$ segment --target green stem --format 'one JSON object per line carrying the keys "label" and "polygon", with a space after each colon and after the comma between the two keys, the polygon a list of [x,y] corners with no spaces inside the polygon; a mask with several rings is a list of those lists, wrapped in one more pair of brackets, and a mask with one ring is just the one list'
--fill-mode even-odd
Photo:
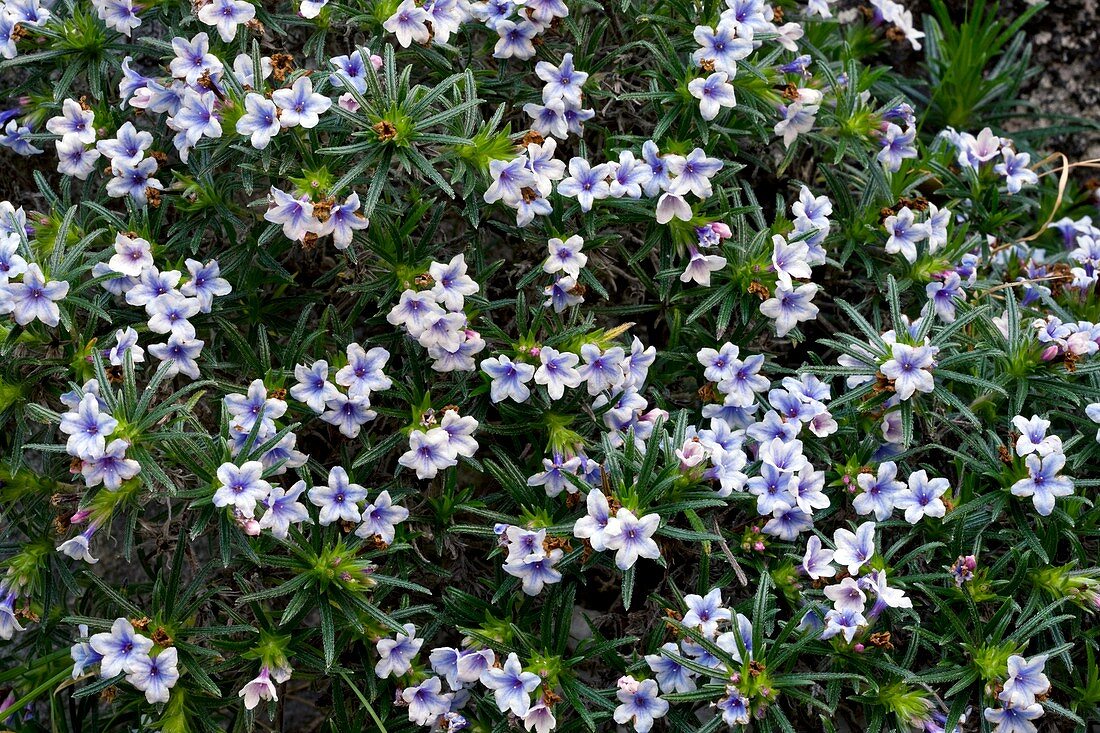
{"label": "green stem", "polygon": [[54,677],[38,686],[25,696],[15,701],[8,709],[13,714],[20,710],[35,699],[44,692],[58,684],[65,679],[71,676],[71,668],[62,670]]}
{"label": "green stem", "polygon": [[340,675],[362,703],[374,721],[381,733],[387,733],[385,726],[372,707],[369,702],[356,686],[351,681],[347,673],[341,672]]}

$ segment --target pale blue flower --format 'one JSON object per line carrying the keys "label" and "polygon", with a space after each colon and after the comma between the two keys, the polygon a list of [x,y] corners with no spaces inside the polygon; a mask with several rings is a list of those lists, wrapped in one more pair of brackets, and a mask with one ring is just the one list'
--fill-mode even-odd
{"label": "pale blue flower", "polygon": [[65,298],[71,285],[66,281],[47,280],[38,264],[32,263],[27,265],[21,282],[10,282],[0,288],[0,303],[7,299],[7,306],[17,324],[24,326],[37,319],[50,328],[55,327],[60,323],[60,310],[57,304]]}
{"label": "pale blue flower", "polygon": [[369,503],[364,507],[361,517],[363,522],[356,530],[355,534],[363,538],[377,536],[383,543],[392,544],[395,538],[395,526],[408,518],[409,512],[405,507],[393,504],[389,492],[383,490],[373,502]]}
{"label": "pale blue flower", "polygon": [[143,159],[136,163],[129,163],[117,159],[112,162],[111,171],[112,177],[108,182],[106,187],[108,195],[114,198],[130,197],[139,208],[146,205],[148,200],[147,189],[163,190],[163,184],[152,175],[157,171],[158,165],[155,158],[150,157]]}
{"label": "pale blue flower", "polygon": [[414,42],[420,44],[427,43],[431,35],[427,25],[430,20],[429,14],[412,0],[403,0],[391,15],[383,24],[383,28],[387,31],[396,35],[398,42],[403,48],[407,48]]}
{"label": "pale blue flower", "polygon": [[535,366],[520,362],[513,362],[506,354],[481,361],[481,369],[492,378],[490,393],[492,403],[497,403],[509,398],[519,403],[525,402],[530,397],[530,389],[525,385],[533,378],[535,371]]}
{"label": "pale blue flower", "polygon": [[169,702],[170,690],[178,680],[180,675],[177,669],[177,650],[173,646],[160,651],[154,658],[147,655],[138,657],[133,663],[125,680],[137,689],[145,693],[146,700],[151,704]]}
{"label": "pale blue flower", "polygon": [[915,223],[914,212],[906,205],[895,214],[888,216],[882,223],[889,236],[885,246],[885,251],[890,254],[896,254],[901,253],[910,264],[915,263],[917,259],[916,244],[928,237],[929,231],[927,224]]}
{"label": "pale blue flower", "polygon": [[818,292],[818,284],[809,283],[794,287],[793,283],[780,280],[777,284],[772,297],[760,304],[759,309],[762,314],[775,321],[776,335],[781,338],[787,335],[799,322],[816,319],[819,308],[811,302]]}
{"label": "pale blue flower", "polygon": [[688,85],[689,93],[699,101],[700,114],[704,120],[709,122],[715,118],[723,107],[732,108],[736,106],[736,99],[734,87],[728,83],[729,75],[724,71],[714,71],[706,79],[698,78],[691,80]]}
{"label": "pale blue flower", "polygon": [[432,676],[426,679],[418,685],[414,685],[404,688],[401,693],[401,699],[408,705],[409,717],[410,721],[422,726],[430,726],[438,717],[448,714],[451,705],[452,693],[440,694],[442,685],[440,678]]}
{"label": "pale blue flower", "polygon": [[211,310],[214,297],[224,296],[232,292],[232,288],[228,281],[220,277],[220,268],[217,260],[211,260],[204,264],[199,261],[190,258],[184,261],[190,275],[189,279],[181,286],[180,291],[183,295],[197,299],[200,305],[200,311],[208,314]]}
{"label": "pale blue flower", "polygon": [[565,53],[559,66],[555,66],[548,62],[540,61],[535,66],[536,75],[545,82],[543,90],[543,98],[547,101],[558,99],[563,99],[577,106],[581,103],[582,88],[589,75],[574,68],[573,53]]}
{"label": "pale blue flower", "polygon": [[62,105],[62,114],[51,118],[46,123],[46,129],[51,133],[66,138],[72,138],[84,144],[93,144],[96,139],[95,116],[93,111],[83,109],[79,103],[72,99],[65,99]]}
{"label": "pale blue flower", "polygon": [[60,430],[69,436],[66,447],[69,454],[83,459],[93,459],[104,454],[106,446],[106,437],[112,434],[119,422],[108,413],[101,411],[98,398],[93,394],[85,394],[74,411],[64,413],[61,418]]}
{"label": "pale blue flower", "polygon": [[570,175],[558,184],[557,191],[560,195],[577,199],[583,213],[591,210],[595,200],[604,199],[610,197],[610,186],[606,179],[612,176],[611,167],[607,164],[592,166],[583,158],[573,156],[568,165],[568,170]]}
{"label": "pale blue flower", "polygon": [[282,127],[287,128],[298,125],[306,129],[311,129],[319,123],[319,115],[324,113],[331,107],[332,101],[327,97],[313,92],[312,81],[309,76],[301,76],[294,83],[290,89],[280,89],[273,92],[272,100],[280,110],[279,122]]}
{"label": "pale blue flower", "polygon": [[175,57],[170,64],[170,70],[173,78],[182,79],[189,85],[195,85],[203,74],[208,72],[213,77],[219,76],[225,68],[219,59],[209,51],[209,36],[204,32],[200,32],[189,41],[181,37],[172,38],[172,45]]}
{"label": "pale blue flower", "polygon": [[905,484],[897,480],[897,465],[890,460],[879,465],[877,475],[868,473],[860,473],[857,477],[857,484],[863,491],[853,499],[853,507],[858,515],[865,515],[874,512],[876,520],[881,521],[888,519],[891,515],[898,497],[905,488]]}
{"label": "pale blue flower", "polygon": [[1008,194],[1017,194],[1024,185],[1034,185],[1039,181],[1036,173],[1028,167],[1030,163],[1030,155],[1026,153],[1017,153],[1010,148],[1006,147],[1001,150],[1003,161],[994,165],[994,171],[1005,178]]}
{"label": "pale blue flower", "polygon": [[652,537],[660,525],[660,516],[655,513],[637,517],[629,509],[621,508],[615,514],[616,525],[614,534],[607,536],[605,540],[608,549],[616,550],[615,564],[619,569],[624,571],[634,566],[639,558],[654,559],[660,558],[660,549]]}
{"label": "pale blue flower", "polygon": [[359,522],[361,518],[358,503],[367,497],[367,490],[359,484],[351,482],[347,473],[343,467],[337,466],[330,469],[328,476],[328,484],[316,486],[309,490],[308,497],[314,505],[320,507],[319,522],[323,527],[339,521],[350,522]]}
{"label": "pale blue flower", "polygon": [[736,72],[737,62],[749,56],[754,49],[752,27],[742,27],[740,31],[732,24],[720,21],[716,29],[708,26],[696,26],[692,35],[700,47],[692,55],[693,62],[698,66],[705,61],[711,61],[716,71],[725,72],[731,79]]}
{"label": "pale blue flower", "polygon": [[1010,489],[1012,494],[1019,497],[1031,497],[1036,511],[1042,516],[1049,516],[1053,510],[1056,498],[1073,495],[1073,481],[1068,477],[1057,475],[1067,462],[1063,453],[1052,453],[1041,457],[1035,452],[1026,457],[1028,476],[1015,482]]}
{"label": "pale blue flower", "polygon": [[1037,697],[1043,695],[1048,692],[1051,686],[1048,678],[1044,673],[1044,669],[1048,656],[1044,654],[1039,654],[1027,659],[1019,655],[1013,655],[1008,658],[1008,675],[999,698],[1011,706],[1025,707],[1035,703]]}
{"label": "pale blue flower", "polygon": [[261,150],[267,147],[271,140],[281,129],[278,112],[275,103],[259,94],[249,92],[245,98],[245,113],[237,120],[235,128],[238,134],[249,136],[252,147]]}
{"label": "pale blue flower", "polygon": [[942,518],[946,512],[945,504],[941,498],[951,486],[945,478],[928,478],[926,471],[922,469],[911,473],[908,480],[908,488],[899,492],[896,496],[894,502],[895,507],[904,511],[906,520],[911,524],[915,524],[925,516],[930,517]]}
{"label": "pale blue flower", "polygon": [[378,640],[376,647],[380,658],[374,669],[376,676],[383,679],[393,676],[397,677],[403,675],[411,669],[412,662],[425,641],[416,637],[416,628],[411,622],[403,625],[404,633],[397,633],[393,639],[385,638]]}
{"label": "pale blue flower", "polygon": [[289,390],[291,397],[305,404],[317,414],[323,413],[327,402],[338,397],[340,393],[336,386],[328,381],[329,366],[326,360],[316,360],[311,367],[296,364],[294,374],[298,383]]}
{"label": "pale blue flower", "polygon": [[263,466],[259,461],[247,461],[240,466],[227,462],[222,464],[216,473],[220,484],[212,499],[214,506],[221,508],[231,506],[244,517],[253,518],[257,503],[267,498],[272,486],[262,478]]}
{"label": "pale blue flower", "polygon": [[694,677],[695,673],[674,660],[671,655],[680,656],[680,652],[675,643],[669,642],[664,644],[660,648],[665,654],[651,654],[645,656],[645,661],[655,676],[661,692],[665,694],[685,693],[695,691],[697,687]]}
{"label": "pale blue flower", "polygon": [[686,157],[676,156],[670,156],[666,159],[670,173],[675,176],[669,188],[669,193],[678,196],[683,196],[690,192],[702,199],[710,197],[712,193],[711,179],[725,166],[720,159],[708,157],[701,148],[694,148]]}
{"label": "pale blue flower", "polygon": [[575,354],[568,352],[559,352],[551,347],[543,346],[539,355],[541,363],[534,373],[535,384],[546,386],[549,396],[555,400],[562,398],[566,388],[572,389],[578,387],[584,380],[576,368],[580,358]]}
{"label": "pale blue flower", "polygon": [[347,248],[352,242],[355,231],[366,229],[369,225],[369,220],[359,213],[361,203],[357,193],[352,192],[342,204],[337,204],[331,207],[328,218],[321,224],[317,231],[318,236],[333,235],[333,242],[336,248],[342,250]]}
{"label": "pale blue flower", "polygon": [[501,712],[510,712],[521,717],[527,714],[530,707],[530,694],[542,684],[542,679],[539,675],[524,671],[517,655],[513,651],[509,655],[502,668],[489,668],[480,676],[483,685],[493,691],[496,704]]}
{"label": "pale blue flower", "polygon": [[893,381],[895,393],[902,400],[909,400],[916,392],[927,393],[932,392],[934,388],[934,378],[931,370],[935,365],[935,350],[929,346],[913,346],[895,342],[892,346],[892,357],[881,366],[880,370],[887,378]]}
{"label": "pale blue flower", "polygon": [[816,535],[811,535],[807,541],[807,549],[800,567],[812,580],[835,577],[836,571],[832,564],[835,555],[832,550],[823,548],[820,538]]}
{"label": "pale blue flower", "polygon": [[140,462],[125,457],[125,453],[129,445],[125,440],[116,439],[107,445],[102,454],[83,459],[81,470],[87,486],[92,487],[102,483],[108,490],[118,490],[123,482],[137,476],[141,469]]}
{"label": "pale blue flower", "polygon": [[409,435],[410,449],[398,459],[399,464],[415,471],[419,479],[430,479],[435,477],[439,471],[457,465],[457,453],[451,445],[448,434],[439,428],[426,431],[415,430]]}
{"label": "pale blue flower", "polygon": [[657,683],[653,680],[646,679],[639,682],[628,676],[618,680],[617,697],[620,703],[616,708],[613,715],[615,722],[624,725],[632,721],[635,733],[647,733],[652,729],[655,719],[662,717],[667,713],[669,706],[668,702],[660,698]]}
{"label": "pale blue flower", "polygon": [[581,355],[585,362],[578,370],[579,375],[587,384],[587,389],[590,395],[594,396],[606,390],[611,390],[621,385],[625,379],[625,373],[623,365],[625,358],[625,351],[620,347],[615,346],[603,351],[595,344],[588,343],[581,346]]}
{"label": "pale blue flower", "polygon": [[1001,709],[986,708],[983,715],[987,721],[995,725],[992,733],[1037,733],[1037,728],[1031,721],[1036,720],[1043,715],[1044,709],[1040,703],[1034,703],[1027,705],[1019,706],[1009,705]]}
{"label": "pale blue flower", "polygon": [[838,528],[834,533],[834,544],[836,548],[833,561],[842,566],[847,566],[849,574],[855,576],[863,565],[870,561],[875,552],[874,534],[876,527],[875,522],[870,521],[860,524],[855,533],[843,528]]}
{"label": "pale blue flower", "polygon": [[241,0],[212,0],[200,8],[197,15],[200,21],[208,25],[216,27],[221,38],[226,42],[233,41],[236,36],[238,26],[247,23],[255,18],[256,10],[252,4]]}
{"label": "pale blue flower", "polygon": [[[528,20],[522,20],[517,23],[510,20],[500,20],[493,29],[498,33],[499,38],[494,48],[493,57],[500,59],[515,58],[521,60],[531,59],[535,54],[535,49],[532,41],[540,29]],[[408,0],[411,4],[412,0]]]}
{"label": "pale blue flower", "polygon": [[172,376],[181,373],[197,380],[200,374],[196,358],[201,352],[205,342],[197,339],[186,341],[173,334],[166,343],[150,345],[148,350],[153,356],[162,361],[169,362],[168,376]]}
{"label": "pale blue flower", "polygon": [[785,541],[792,542],[796,540],[799,534],[813,528],[812,516],[801,508],[795,505],[790,507],[777,507],[772,516],[762,529],[765,534],[777,537]]}
{"label": "pale blue flower", "polygon": [[93,651],[101,656],[100,674],[102,678],[109,679],[123,672],[128,673],[134,671],[139,661],[147,658],[153,647],[153,641],[136,633],[130,621],[125,618],[118,618],[113,624],[110,632],[98,633],[90,637],[89,643]]}
{"label": "pale blue flower", "polygon": [[275,537],[285,539],[288,535],[290,525],[310,521],[308,510],[299,500],[301,494],[305,491],[306,485],[304,481],[299,480],[289,490],[285,490],[281,487],[273,487],[264,502],[266,506],[266,511],[259,521],[259,529],[270,529]]}
{"label": "pale blue flower", "polygon": [[683,598],[687,609],[681,623],[690,628],[698,628],[706,637],[712,637],[716,634],[719,624],[723,621],[728,621],[732,619],[732,612],[722,605],[722,596],[720,588],[713,588],[704,596],[689,594]]}
{"label": "pale blue flower", "polygon": [[904,159],[918,158],[918,152],[915,145],[916,133],[916,127],[909,126],[904,132],[897,124],[887,123],[885,131],[880,135],[879,142],[882,148],[877,155],[877,159],[888,172],[897,172],[900,168]]}

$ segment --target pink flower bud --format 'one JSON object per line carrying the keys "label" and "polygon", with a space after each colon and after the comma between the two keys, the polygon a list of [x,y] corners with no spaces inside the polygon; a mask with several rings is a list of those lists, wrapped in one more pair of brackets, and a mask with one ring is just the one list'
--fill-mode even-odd
{"label": "pink flower bud", "polygon": [[732,231],[728,225],[722,222],[714,222],[710,224],[711,229],[722,239],[726,239],[732,237]]}
{"label": "pink flower bud", "polygon": [[1042,353],[1041,358],[1044,361],[1050,361],[1057,357],[1059,353],[1059,349],[1057,345],[1052,344],[1045,349]]}

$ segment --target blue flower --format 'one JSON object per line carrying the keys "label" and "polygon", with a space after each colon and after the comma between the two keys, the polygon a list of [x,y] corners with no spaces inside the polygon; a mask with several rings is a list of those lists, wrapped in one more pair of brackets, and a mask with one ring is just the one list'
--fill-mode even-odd
{"label": "blue flower", "polygon": [[592,167],[586,159],[578,157],[573,157],[568,164],[569,176],[558,184],[557,192],[563,196],[576,198],[583,213],[591,210],[595,200],[605,199],[610,196],[610,184],[606,181],[613,173],[609,164],[600,164]]}
{"label": "blue flower", "polygon": [[915,144],[916,134],[916,127],[909,126],[903,131],[897,124],[887,123],[885,131],[881,134],[879,141],[882,148],[877,155],[877,159],[888,172],[897,172],[900,168],[904,159],[909,159],[919,157]]}
{"label": "blue flower", "polygon": [[705,121],[715,120],[722,107],[732,108],[736,106],[736,99],[734,87],[728,83],[729,75],[724,71],[715,71],[705,79],[697,78],[690,81],[688,87],[689,93],[699,101],[700,114]]}
{"label": "blue flower", "polygon": [[290,89],[282,89],[274,91],[271,99],[280,110],[279,119],[280,125],[285,128],[299,126],[308,129],[315,128],[319,121],[319,115],[327,111],[332,105],[331,99],[320,94],[314,93],[311,79],[307,76],[302,76],[297,79]]}
{"label": "blue flower", "polygon": [[[401,699],[408,705],[410,721],[423,726],[429,726],[439,717],[449,713],[452,697],[451,693],[441,694],[442,683],[439,678],[434,676],[426,679],[418,685],[413,685],[405,688],[401,693]],[[454,726],[449,726],[451,730],[455,730]],[[459,729],[465,726],[460,723]]]}
{"label": "blue flower", "polygon": [[894,215],[889,216],[884,220],[883,225],[889,235],[885,248],[886,252],[892,254],[901,253],[909,263],[915,263],[917,258],[916,244],[929,236],[928,225],[915,223],[915,218],[911,209],[906,205]]}
{"label": "blue flower", "polygon": [[616,550],[615,564],[619,569],[624,571],[634,566],[639,558],[654,559],[660,558],[660,549],[652,537],[660,525],[661,517],[655,513],[637,517],[629,509],[621,508],[616,512],[615,519],[617,523],[616,531],[606,538],[606,548]]}
{"label": "blue flower", "polygon": [[274,102],[257,93],[249,92],[244,99],[245,113],[237,121],[235,127],[237,134],[249,136],[251,145],[256,149],[261,150],[267,147],[271,140],[281,129],[278,110]]}
{"label": "blue flower", "polygon": [[148,703],[167,703],[170,696],[170,690],[178,680],[180,675],[177,669],[177,651],[173,646],[160,651],[155,657],[145,655],[137,657],[132,664],[126,680],[137,689],[144,692]]}
{"label": "blue flower", "polygon": [[1015,482],[1010,490],[1013,495],[1020,497],[1031,497],[1036,511],[1042,516],[1048,516],[1052,513],[1056,498],[1072,495],[1074,488],[1072,478],[1057,475],[1066,463],[1065,455],[1058,451],[1041,457],[1037,452],[1027,456],[1026,461],[1028,476]]}
{"label": "blue flower", "polygon": [[388,545],[393,543],[395,536],[395,526],[408,518],[409,512],[406,508],[393,504],[389,492],[384,489],[373,502],[367,504],[362,511],[362,524],[356,529],[355,534],[363,538],[375,536]]}
{"label": "blue flower", "polygon": [[497,403],[509,398],[519,403],[525,402],[530,397],[530,389],[525,385],[533,378],[535,371],[535,366],[520,362],[513,362],[506,354],[481,361],[481,369],[492,378],[490,393],[492,402]]}
{"label": "blue flower", "polygon": [[844,528],[838,528],[834,534],[834,544],[836,548],[833,561],[842,566],[847,566],[849,574],[854,576],[858,574],[860,568],[872,558],[875,552],[874,534],[876,527],[875,522],[868,521],[861,524],[854,533]]}
{"label": "blue flower", "polygon": [[437,428],[427,431],[414,430],[410,435],[410,449],[398,459],[399,464],[415,471],[419,479],[433,479],[440,470],[457,465],[457,452],[450,444],[450,439],[446,431]]}
{"label": "blue flower", "polygon": [[335,385],[328,381],[329,366],[326,360],[317,360],[310,368],[300,364],[295,366],[294,375],[298,383],[289,389],[289,394],[295,399],[304,403],[317,414],[323,413],[327,402],[339,396],[339,391]]}
{"label": "blue flower", "polygon": [[82,459],[94,459],[104,454],[106,446],[106,437],[112,434],[119,423],[108,413],[101,411],[99,399],[93,394],[85,394],[75,410],[64,413],[61,419],[60,430],[69,436],[66,447],[69,454]]}
{"label": "blue flower", "polygon": [[911,473],[908,480],[908,489],[899,492],[895,498],[895,507],[904,511],[906,520],[911,524],[916,524],[924,516],[942,518],[946,512],[946,507],[941,497],[950,487],[949,481],[943,478],[929,479],[924,469]]}
{"label": "blue flower", "polygon": [[837,570],[833,567],[834,551],[827,549],[823,549],[821,539],[816,535],[811,535],[807,541],[807,549],[800,567],[803,572],[813,580],[835,576]]}
{"label": "blue flower", "polygon": [[116,490],[121,487],[123,482],[132,478],[140,473],[141,467],[138,461],[126,457],[125,452],[129,445],[125,440],[117,439],[107,445],[103,453],[83,460],[81,470],[87,486],[92,487],[102,483],[108,490]]}
{"label": "blue flower", "polygon": [[614,721],[622,725],[632,721],[635,733],[647,733],[652,729],[655,719],[662,717],[667,713],[669,706],[668,702],[660,698],[657,683],[653,680],[636,681],[633,677],[625,676],[618,681],[617,697],[620,703],[616,708],[613,715]]}
{"label": "blue flower", "polygon": [[705,61],[711,62],[716,71],[724,72],[732,78],[736,72],[737,62],[749,56],[754,49],[752,28],[746,26],[739,29],[729,22],[720,22],[715,30],[707,26],[696,26],[692,35],[701,48],[693,52],[692,60],[699,67]]}
{"label": "blue flower", "polygon": [[1044,669],[1048,656],[1044,654],[1040,654],[1027,659],[1019,655],[1011,655],[1008,660],[1008,675],[999,698],[1010,705],[1024,707],[1034,704],[1038,696],[1043,695],[1048,692],[1051,686],[1048,678],[1044,673]]}
{"label": "blue flower", "polygon": [[304,481],[299,480],[287,491],[280,487],[273,487],[264,502],[267,508],[259,523],[260,529],[271,529],[273,536],[284,539],[288,536],[290,524],[297,524],[310,521],[308,511],[304,504],[298,501],[306,486]]}
{"label": "blue flower", "polygon": [[863,491],[853,499],[853,506],[857,514],[864,515],[874,512],[876,520],[883,521],[889,518],[894,508],[898,496],[905,488],[905,484],[897,480],[897,465],[890,460],[879,465],[877,475],[866,473],[860,473],[857,477],[857,484]]}
{"label": "blue flower", "polygon": [[600,348],[594,344],[588,343],[581,346],[581,355],[586,363],[578,369],[580,375],[587,383],[587,389],[590,395],[594,396],[605,390],[611,390],[621,385],[625,378],[623,364],[625,357],[625,351],[620,347],[613,347],[601,352]]}
{"label": "blue flower", "polygon": [[359,522],[361,517],[358,503],[367,497],[367,490],[360,485],[351,482],[347,473],[343,467],[337,466],[330,469],[328,476],[328,484],[316,486],[309,490],[308,497],[314,505],[320,507],[319,522],[323,527],[339,521],[350,522]]}
{"label": "blue flower", "polygon": [[741,694],[735,686],[726,686],[726,696],[719,700],[716,704],[717,709],[721,711],[723,720],[728,726],[741,725],[747,725],[750,721],[749,700]]}
{"label": "blue flower", "polygon": [[816,319],[819,308],[811,302],[818,292],[818,285],[812,282],[794,287],[792,282],[780,280],[772,297],[760,304],[759,312],[775,321],[776,336],[785,337],[800,322]]}
{"label": "blue flower", "polygon": [[680,651],[674,643],[669,642],[662,645],[661,650],[665,654],[651,654],[645,656],[646,663],[654,673],[661,692],[665,694],[670,694],[691,692],[697,689],[693,671],[685,667],[673,659],[672,655],[680,656]]}
{"label": "blue flower", "polygon": [[994,171],[1005,178],[1008,194],[1017,194],[1024,185],[1034,185],[1039,181],[1036,173],[1028,167],[1030,162],[1030,155],[1026,153],[1017,153],[1010,148],[1006,147],[1001,150],[1003,162],[994,165]]}
{"label": "blue flower", "polygon": [[481,684],[493,691],[496,704],[501,712],[511,712],[520,717],[526,716],[531,704],[530,694],[542,684],[542,679],[536,674],[524,671],[516,654],[512,651],[509,655],[502,668],[489,668],[481,676]]}
{"label": "blue flower", "polygon": [[570,352],[559,352],[551,347],[545,346],[540,349],[539,356],[541,363],[534,373],[534,380],[536,384],[546,386],[548,395],[555,400],[562,398],[566,388],[572,389],[577,387],[585,380],[575,367],[579,362],[579,356]]}
{"label": "blue flower", "polygon": [[213,496],[213,504],[217,507],[231,506],[244,517],[253,518],[257,503],[267,498],[271,489],[270,483],[262,479],[263,465],[258,461],[247,461],[239,467],[231,463],[222,463],[217,472],[217,477],[221,484]]}
{"label": "blue flower", "polygon": [[255,17],[256,11],[253,5],[243,0],[213,0],[201,7],[197,14],[200,21],[208,25],[216,26],[222,40],[228,42],[233,41],[236,36],[238,26],[249,22]]}
{"label": "blue flower", "polygon": [[118,618],[113,624],[110,632],[98,633],[90,637],[89,643],[92,649],[102,657],[100,673],[103,678],[107,679],[124,672],[132,673],[142,659],[146,659],[153,647],[153,641],[136,633],[130,621],[124,618]]}
{"label": "blue flower", "polygon": [[687,610],[683,616],[682,623],[689,628],[698,628],[706,637],[713,637],[716,633],[720,622],[732,620],[732,612],[722,605],[721,588],[714,588],[704,596],[693,594],[686,595],[684,600]]}
{"label": "blue flower", "polygon": [[913,346],[895,342],[892,346],[892,358],[883,363],[880,370],[887,378],[893,381],[895,393],[902,400],[909,400],[916,392],[927,393],[932,392],[934,388],[934,378],[931,370],[935,365],[935,350],[929,346]]}
{"label": "blue flower", "polygon": [[22,274],[22,283],[10,282],[0,287],[0,307],[4,307],[4,300],[16,323],[24,326],[37,319],[52,328],[60,323],[60,310],[57,304],[65,298],[69,291],[70,285],[65,281],[48,281],[37,264],[30,263]]}
{"label": "blue flower", "polygon": [[565,53],[559,66],[555,66],[545,61],[538,62],[535,66],[536,75],[545,82],[543,90],[543,97],[547,102],[557,99],[562,99],[574,105],[581,104],[582,88],[589,75],[584,72],[577,71],[574,66],[573,53]]}
{"label": "blue flower", "polygon": [[1027,705],[1019,706],[1009,705],[1001,709],[986,708],[983,715],[987,721],[996,725],[992,733],[1037,733],[1037,728],[1031,721],[1036,720],[1044,714],[1044,708],[1038,702]]}
{"label": "blue flower", "polygon": [[341,434],[348,438],[355,438],[359,433],[363,425],[377,417],[377,413],[370,409],[370,402],[368,396],[347,396],[339,394],[326,403],[326,410],[321,416],[322,420],[339,428]]}
{"label": "blue flower", "polygon": [[416,628],[411,622],[403,625],[405,633],[397,633],[393,639],[385,638],[378,640],[376,647],[380,657],[375,666],[375,674],[380,678],[404,675],[411,668],[413,660],[418,653],[425,640],[416,638]]}

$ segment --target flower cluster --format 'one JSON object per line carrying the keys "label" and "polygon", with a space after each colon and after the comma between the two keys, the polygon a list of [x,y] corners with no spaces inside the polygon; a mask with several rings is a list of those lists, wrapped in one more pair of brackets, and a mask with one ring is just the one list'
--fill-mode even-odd
{"label": "flower cluster", "polygon": [[1019,89],[1031,74],[1025,29],[1039,5],[1017,20],[981,2],[960,16],[944,1],[725,0],[716,4],[555,0],[196,0],[192,3],[2,1],[0,153],[11,181],[0,204],[0,703],[0,727],[18,730],[327,730],[536,731],[858,731],[1030,733],[1095,726],[1100,698],[1096,488],[1100,483],[1100,197],[1078,163],[1045,148],[1088,124],[1029,130]]}

